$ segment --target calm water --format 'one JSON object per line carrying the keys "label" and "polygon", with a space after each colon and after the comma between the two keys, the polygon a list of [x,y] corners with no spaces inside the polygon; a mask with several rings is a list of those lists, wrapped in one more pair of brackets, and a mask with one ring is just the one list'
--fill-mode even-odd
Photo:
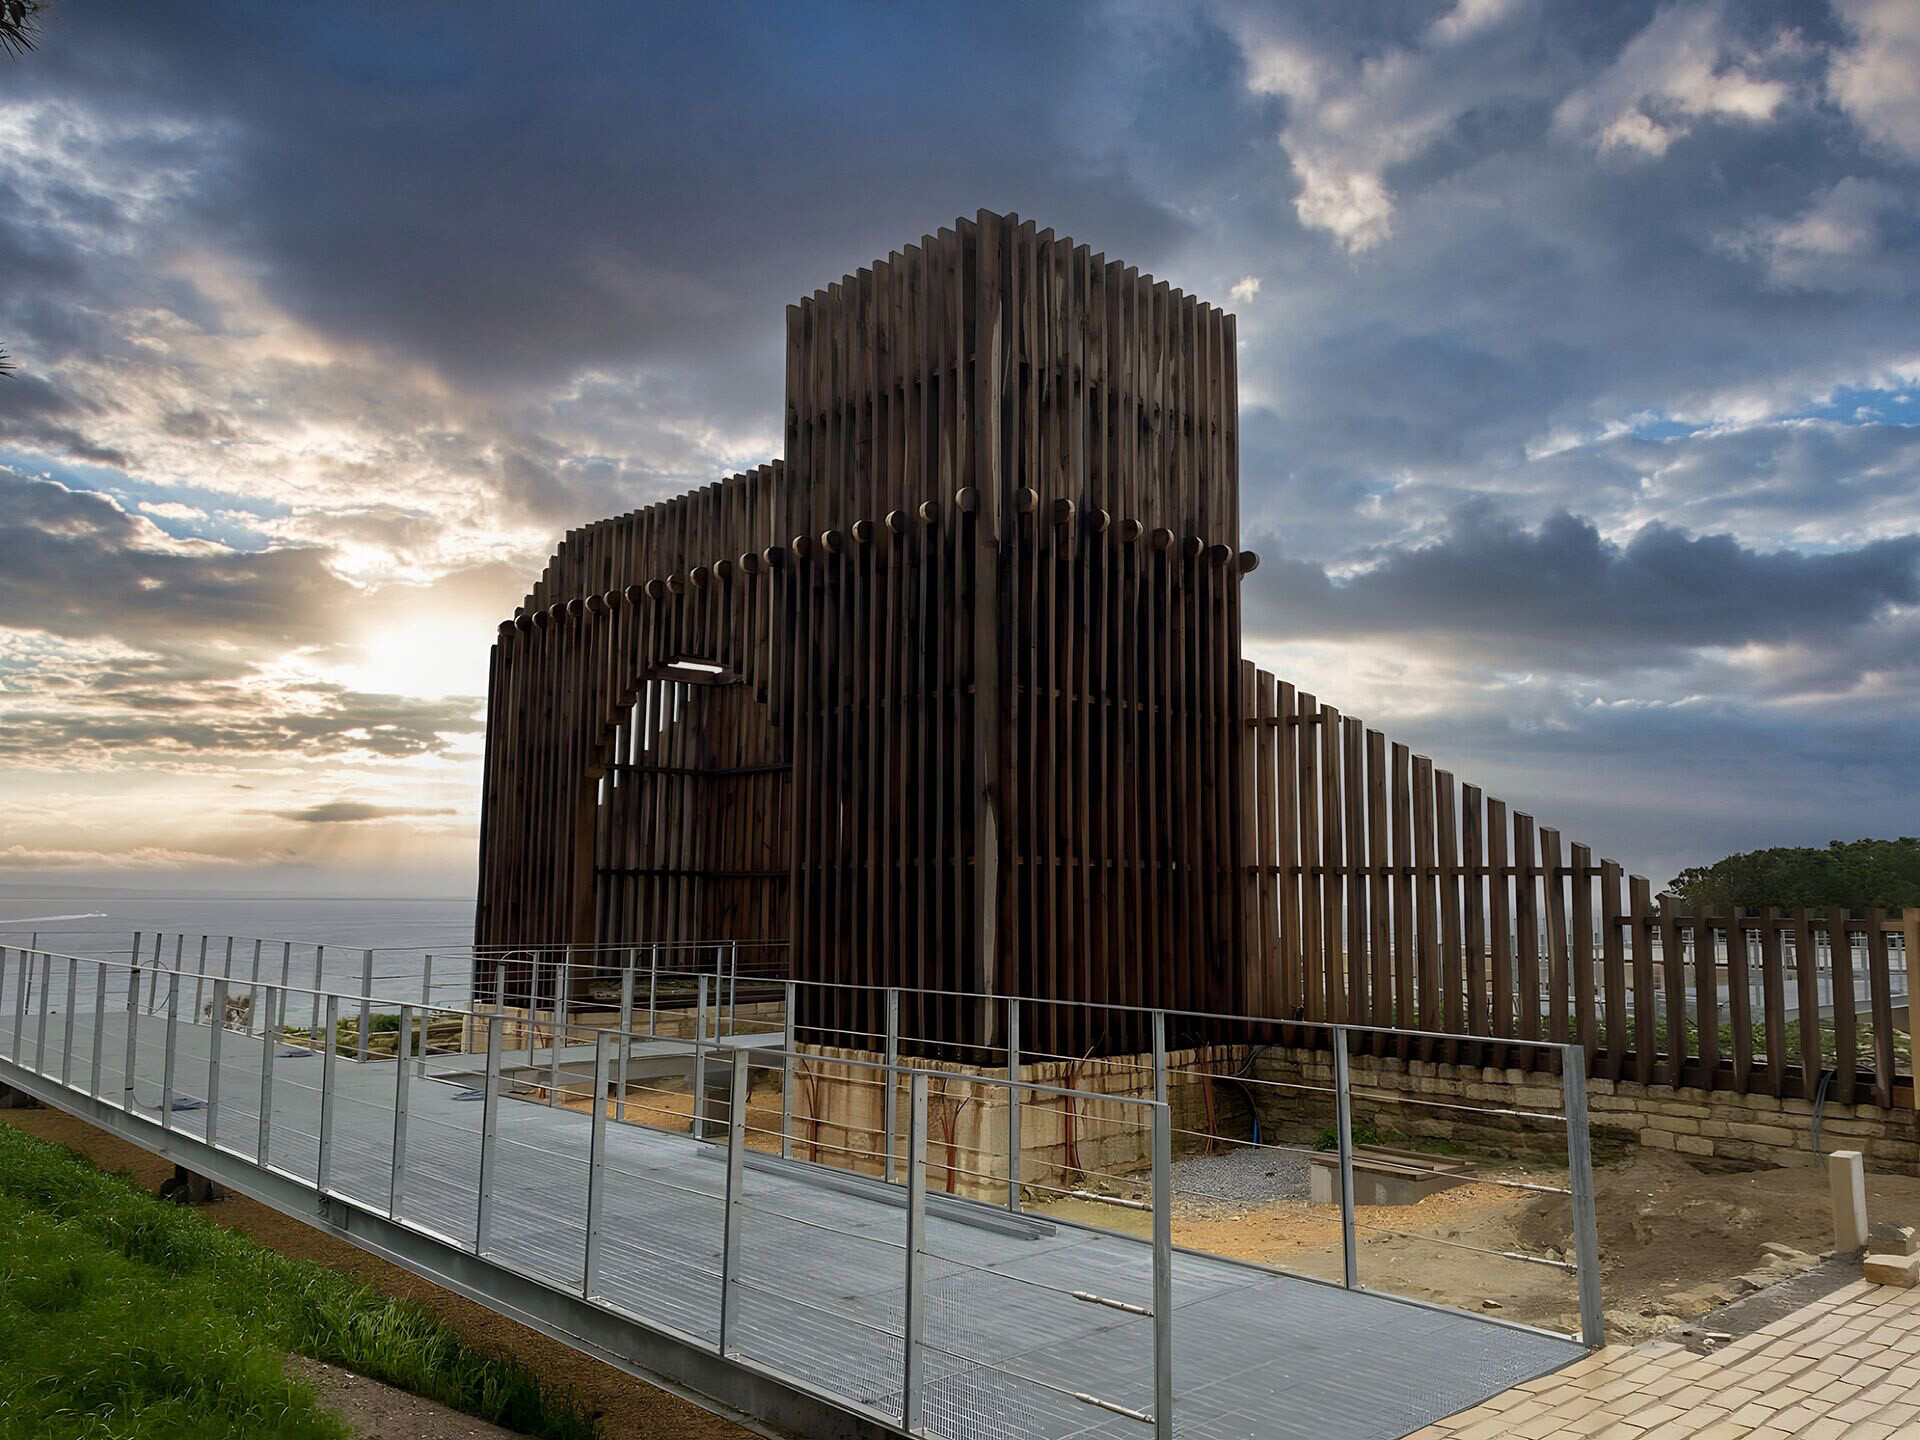
{"label": "calm water", "polygon": [[157,938],[162,962],[170,966],[177,954],[184,970],[200,970],[202,935],[207,936],[205,973],[251,978],[258,939],[259,978],[312,986],[317,976],[326,989],[357,990],[365,968],[365,950],[373,947],[375,987],[388,994],[419,994],[432,953],[432,1000],[449,1005],[462,1005],[470,992],[469,958],[474,911],[471,899],[264,898],[203,893],[176,897],[152,892],[102,890],[90,893],[32,898],[0,896],[0,946],[38,948],[58,954],[127,959],[138,931],[143,962],[153,963]]}

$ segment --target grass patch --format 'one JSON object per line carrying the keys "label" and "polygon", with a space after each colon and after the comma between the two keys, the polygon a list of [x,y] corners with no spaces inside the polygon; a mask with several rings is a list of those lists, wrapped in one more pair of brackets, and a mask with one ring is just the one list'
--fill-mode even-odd
{"label": "grass patch", "polygon": [[526,1365],[474,1351],[425,1306],[390,1299],[335,1271],[279,1254],[143,1192],[125,1175],[109,1175],[66,1148],[0,1125],[0,1340],[0,1437],[286,1436],[293,1440],[344,1440],[346,1432],[281,1365],[288,1350],[333,1363],[542,1440],[596,1440],[598,1421],[570,1397],[547,1388]]}

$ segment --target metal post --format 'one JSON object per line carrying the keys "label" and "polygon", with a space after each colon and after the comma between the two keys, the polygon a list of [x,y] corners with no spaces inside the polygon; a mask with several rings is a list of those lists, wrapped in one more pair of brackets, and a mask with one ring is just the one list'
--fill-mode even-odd
{"label": "metal post", "polygon": [[415,1010],[409,1003],[400,1006],[400,1028],[396,1042],[396,1073],[394,1097],[394,1116],[388,1212],[390,1218],[398,1218],[404,1190],[407,1143],[409,1087],[412,1067],[412,1032]]}
{"label": "metal post", "polygon": [[78,959],[70,956],[67,963],[63,1048],[60,1067],[60,1081],[63,1086],[69,1085],[74,1047],[76,999],[78,980]]}
{"label": "metal post", "polygon": [[357,1059],[362,1062],[368,1061],[369,1055],[371,1008],[371,997],[373,977],[374,950],[370,947],[364,951],[361,978]]}
{"label": "metal post", "polygon": [[548,1104],[557,1105],[561,1087],[560,1082],[561,1049],[567,1029],[567,992],[570,987],[572,950],[570,946],[563,953],[555,974],[555,988],[549,1069]]}
{"label": "metal post", "polygon": [[204,1137],[208,1146],[216,1146],[220,1096],[220,1077],[222,1041],[225,1029],[226,1002],[229,982],[224,976],[213,981],[213,1008],[208,1051],[208,1094],[206,1098],[206,1123]]}
{"label": "metal post", "polygon": [[926,1299],[925,1280],[925,1213],[927,1169],[928,1074],[917,1070],[909,1076],[909,1119],[903,1340],[905,1345],[902,1396],[902,1427],[911,1433],[922,1429],[925,1380],[924,1341]]}
{"label": "metal post", "polygon": [[475,1240],[475,1255],[485,1255],[491,1236],[501,1054],[504,1036],[502,1015],[496,1014],[487,1018],[487,1053],[484,1084]]}
{"label": "metal post", "polygon": [[313,1002],[311,1022],[311,1029],[316,1032],[321,1025],[323,1005],[321,994],[324,988],[323,968],[324,964],[324,945],[320,944],[315,947],[313,987]]}
{"label": "metal post", "polygon": [[123,1110],[131,1114],[135,1104],[135,1087],[137,1056],[136,1044],[139,1007],[138,972],[130,972],[127,999],[127,1031],[125,1047],[124,1085],[122,1103]]}
{"label": "metal post", "polygon": [[205,982],[207,971],[207,953],[209,937],[203,934],[200,939],[196,971],[196,984],[194,990],[192,1009],[192,1017],[197,1020],[203,1001]]}
{"label": "metal post", "polygon": [[143,932],[134,931],[132,935],[131,960],[133,969],[136,973],[141,965]]}
{"label": "metal post", "polygon": [[792,1131],[796,1068],[795,1050],[797,1031],[796,1003],[797,989],[795,982],[790,979],[784,982],[784,1028],[782,1053],[781,1102],[781,1154],[783,1158],[792,1158]]}
{"label": "metal post", "polygon": [[1171,1226],[1172,1178],[1171,1115],[1164,1101],[1152,1108],[1152,1289],[1154,1396],[1153,1420],[1155,1440],[1172,1440],[1174,1404],[1172,1326],[1173,1313],[1172,1290],[1173,1252]]}
{"label": "metal post", "polygon": [[29,951],[21,950],[19,972],[15,986],[15,1013],[13,1031],[13,1057],[15,1061],[23,1063],[22,1056],[26,1023],[27,999],[32,962],[32,956]]}
{"label": "metal post", "polygon": [[261,1034],[260,1083],[255,1163],[263,1169],[269,1165],[273,1093],[273,1071],[278,1045],[279,1017],[285,1010],[285,991],[270,988],[262,993],[263,1009]]}
{"label": "metal post", "polygon": [[743,1187],[745,1143],[745,1120],[748,1086],[748,1051],[737,1048],[733,1050],[729,1105],[723,1233],[722,1275],[719,1351],[724,1356],[728,1352],[735,1314],[734,1283],[739,1263],[740,1241],[740,1211]]}
{"label": "metal post", "polygon": [[1151,1016],[1152,1056],[1154,1097],[1161,1104],[1168,1103],[1168,1080],[1165,1011],[1155,1010]]}
{"label": "metal post", "polygon": [[728,1034],[737,1033],[737,994],[739,959],[739,942],[735,940],[730,943],[730,969],[728,1015]]}
{"label": "metal post", "polygon": [[[290,984],[291,957],[292,941],[284,941],[279,983],[283,993]],[[287,1008],[284,993],[281,1002],[276,1008],[281,1025],[285,1023]]]}
{"label": "metal post", "polygon": [[338,995],[328,994],[324,1002],[324,1039],[322,1053],[320,1128],[316,1172],[316,1190],[324,1195],[329,1193],[333,1126],[335,1103],[334,1091],[335,1067],[338,1045]]}
{"label": "metal post", "polygon": [[37,1031],[35,1069],[39,1074],[51,1077],[46,1054],[49,1013],[51,1009],[52,952],[41,952],[40,996]]}
{"label": "metal post", "polygon": [[896,1068],[899,1062],[899,991],[891,987],[885,992],[884,1023],[884,1058],[886,1066],[882,1105],[883,1109],[884,1177],[888,1184],[895,1182],[896,1118]]}
{"label": "metal post", "polygon": [[228,935],[225,939],[225,946],[221,972],[222,978],[232,979],[232,969],[234,937]]}
{"label": "metal post", "polygon": [[648,1036],[653,1039],[656,1035],[657,1021],[657,991],[659,948],[657,943],[650,947],[650,967],[648,1001]]}
{"label": "metal post", "polygon": [[103,962],[96,962],[95,1008],[93,1023],[93,1040],[91,1058],[90,1094],[96,1099],[103,1099],[103,1055],[105,1035],[104,1023],[108,994],[108,966]]}
{"label": "metal post", "polygon": [[432,975],[433,969],[433,957],[430,952],[424,955],[422,982],[422,1009],[431,1008]]}
{"label": "metal post", "polygon": [[1585,1057],[1582,1045],[1565,1046],[1563,1064],[1563,1101],[1565,1112],[1582,1343],[1595,1350],[1605,1345],[1605,1327],[1590,1146]]}
{"label": "metal post", "polygon": [[1354,1203],[1353,1154],[1350,1076],[1347,1048],[1348,1033],[1343,1027],[1336,1027],[1333,1032],[1336,1088],[1337,1125],[1343,1259],[1343,1281],[1346,1288],[1353,1289],[1358,1287]]}
{"label": "metal post", "polygon": [[612,1037],[602,1030],[595,1034],[594,1075],[594,1094],[590,1146],[586,1227],[584,1244],[582,1297],[591,1301],[599,1291],[600,1240],[605,1188],[606,1101]]}
{"label": "metal post", "polygon": [[536,1023],[540,992],[539,988],[541,968],[538,952],[531,952],[529,960],[529,986],[528,1001],[524,1018],[524,1030],[526,1041],[526,1068],[531,1075],[535,1062],[537,1040]]}
{"label": "metal post", "polygon": [[179,1004],[180,972],[176,970],[170,978],[170,987],[166,1010],[166,1033],[164,1047],[161,1099],[161,1124],[163,1129],[171,1129],[173,1104]]}
{"label": "metal post", "polygon": [[257,938],[253,942],[249,986],[249,993],[252,1004],[249,1012],[248,1027],[250,1031],[255,1012],[261,1011],[260,973],[263,941]]}
{"label": "metal post", "polygon": [[697,976],[697,1001],[693,1068],[694,1084],[692,1133],[695,1139],[705,1139],[706,1087],[705,1081],[706,1021],[708,999],[708,978],[703,972]]}
{"label": "metal post", "polygon": [[635,976],[630,951],[627,964],[623,969],[620,996],[619,1042],[619,1071],[615,1081],[616,1095],[616,1117],[625,1122],[627,1110],[628,1073],[630,1068]]}
{"label": "metal post", "polygon": [[1017,1213],[1021,1207],[1021,1154],[1022,1150],[1020,1092],[1022,1060],[1021,1033],[1021,1005],[1018,997],[1008,997],[1007,1036],[1008,1114],[1007,1131],[1008,1209]]}
{"label": "metal post", "polygon": [[[8,952],[8,948],[0,944],[0,996],[4,996]],[[14,1035],[17,1041],[18,1032],[16,1028]],[[25,957],[23,952],[23,965]]]}

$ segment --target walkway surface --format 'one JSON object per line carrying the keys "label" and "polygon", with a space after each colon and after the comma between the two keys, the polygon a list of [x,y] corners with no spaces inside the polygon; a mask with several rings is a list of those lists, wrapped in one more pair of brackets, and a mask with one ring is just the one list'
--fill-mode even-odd
{"label": "walkway surface", "polygon": [[1419,1432],[1417,1440],[1541,1440],[1558,1436],[1616,1440],[1787,1440],[1787,1436],[1813,1440],[1920,1440],[1920,1293],[1856,1281],[1705,1356],[1667,1340],[1601,1351],[1557,1372],[1529,1382]]}
{"label": "walkway surface", "polygon": [[[1582,1357],[1572,1341],[1185,1252],[1173,1266],[1175,1433],[1199,1440],[1387,1440]],[[1085,1297],[1150,1304],[1151,1247],[1127,1236],[1062,1224],[1009,1227],[1004,1211],[952,1201],[927,1215],[926,1431],[944,1437],[1144,1437],[1152,1428],[1076,1397],[1145,1411],[1152,1405],[1152,1323]],[[733,1277],[737,1309],[728,1351],[826,1392],[897,1414],[902,1374],[906,1222],[897,1187],[854,1186],[808,1165],[748,1166]],[[593,1301],[710,1344],[719,1339],[725,1172],[722,1146],[633,1124],[607,1125],[600,1257]],[[474,1244],[483,1107],[474,1091],[421,1076],[406,1084],[403,1168],[395,1181],[396,1062],[352,1061],[335,1061],[331,1191],[462,1249]],[[518,1100],[501,1104],[489,1258],[574,1296],[582,1293],[591,1117],[578,1112]],[[208,1025],[176,1022],[171,1125],[200,1139],[214,1116],[220,1145],[258,1163],[262,1059],[272,1054],[269,1161],[277,1172],[312,1183],[319,1150],[322,1057],[237,1031],[221,1033],[217,1104],[211,1105]],[[158,1120],[168,1027],[163,1017],[139,1016],[135,1077],[125,1076],[126,1015],[51,1015],[43,1058],[34,1018],[16,1047],[9,1013],[0,1018],[0,1055],[91,1090],[97,1033],[101,1095]]]}

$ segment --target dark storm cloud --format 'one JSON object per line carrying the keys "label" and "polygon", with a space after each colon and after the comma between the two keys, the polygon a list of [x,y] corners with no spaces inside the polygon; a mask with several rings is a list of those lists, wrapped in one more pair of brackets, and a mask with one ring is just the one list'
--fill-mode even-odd
{"label": "dark storm cloud", "polygon": [[185,551],[156,548],[165,538],[144,519],[126,512],[105,496],[0,471],[0,615],[0,625],[74,638],[110,638],[125,644],[183,647],[213,639],[284,645],[323,643],[333,638],[332,626],[351,589],[326,567],[324,551],[291,549],[244,553],[212,548]]}
{"label": "dark storm cloud", "polygon": [[1321,637],[1446,638],[1457,651],[1496,669],[1529,664],[1589,675],[1669,665],[1690,650],[1820,639],[1840,648],[1853,632],[1898,607],[1920,605],[1920,535],[1891,539],[1832,553],[1751,550],[1728,535],[1693,536],[1659,524],[1645,526],[1624,546],[1604,540],[1592,522],[1561,513],[1532,531],[1515,525],[1485,505],[1459,512],[1445,536],[1430,545],[1392,551],[1345,583],[1336,583],[1315,563],[1284,559],[1249,580],[1249,630],[1293,639]]}
{"label": "dark storm cloud", "polygon": [[295,810],[284,810],[268,812],[280,818],[303,824],[361,823],[396,818],[443,816],[456,813],[452,808],[399,806],[347,801],[333,801]]}
{"label": "dark storm cloud", "polygon": [[1168,212],[1086,158],[1051,107],[1091,53],[1093,16],[1061,7],[588,7],[531,25],[523,7],[497,3],[450,12],[423,3],[299,12],[228,3],[163,17],[140,5],[72,6],[22,81],[28,93],[82,95],[104,111],[174,113],[223,127],[220,177],[196,205],[203,223],[227,227],[269,266],[276,296],[323,329],[391,344],[465,378],[524,384],[594,365],[670,358],[676,366],[760,358],[758,409],[775,405],[784,303],[959,212],[1047,197],[1050,213],[1138,249],[1163,249],[1178,226]]}

